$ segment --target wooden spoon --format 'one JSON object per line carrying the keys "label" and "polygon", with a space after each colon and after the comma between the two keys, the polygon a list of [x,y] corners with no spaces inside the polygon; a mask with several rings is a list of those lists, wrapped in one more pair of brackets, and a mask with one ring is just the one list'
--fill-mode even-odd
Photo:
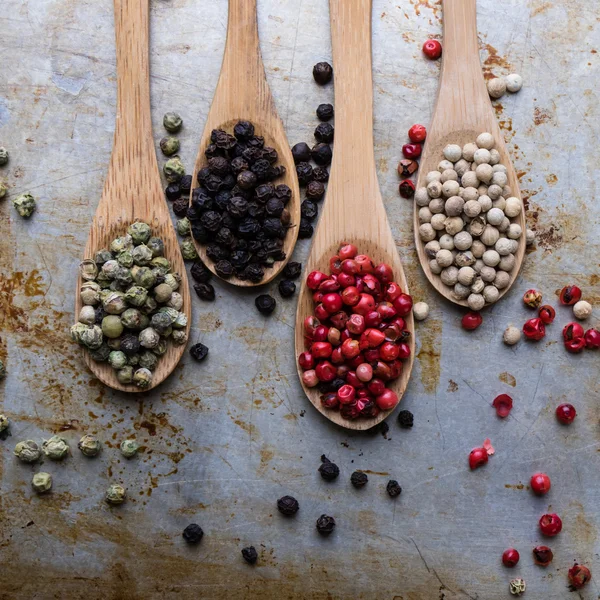
{"label": "wooden spoon", "polygon": [[[419,168],[417,188],[425,186],[425,177],[429,171],[436,170],[439,162],[444,159],[442,151],[447,144],[457,144],[462,147],[465,143],[474,142],[480,133],[489,131],[495,139],[495,147],[501,155],[501,163],[507,167],[508,184],[511,188],[513,196],[521,198],[518,182],[490,101],[480,64],[476,20],[476,0],[443,0],[443,59],[437,100]],[[429,266],[429,260],[424,251],[424,243],[419,236],[418,207],[415,202],[414,221],[415,240],[418,256],[426,276],[437,291],[450,301],[462,306],[468,306],[467,301],[454,298],[451,288],[442,283],[440,277],[432,272]],[[510,274],[510,284],[500,291],[500,298],[507,293],[517,277],[522,264],[526,246],[525,239],[526,226],[524,208],[516,219],[510,219],[522,227],[523,233],[520,239],[514,268]]]}
{"label": "wooden spoon", "polygon": [[[304,274],[317,269],[329,274],[329,258],[336,254],[341,242],[346,241],[356,245],[360,253],[369,255],[374,261],[392,265],[395,279],[408,294],[407,282],[389,225],[379,188],[375,164],[373,141],[373,107],[371,51],[371,22],[372,0],[330,0],[330,15],[335,78],[336,116],[335,149],[327,195]],[[303,386],[306,394],[316,409],[336,424],[355,430],[369,429],[387,417],[391,411],[384,411],[374,419],[345,420],[338,411],[322,408],[319,390]],[[301,288],[295,327],[295,345],[296,357],[305,350],[303,326],[304,317],[314,314],[312,292],[303,281]],[[389,385],[401,399],[411,372],[414,353],[414,335],[410,335],[411,358],[404,362],[401,376]],[[406,319],[408,329],[414,333],[413,317],[411,313]]]}
{"label": "wooden spoon", "polygon": [[[181,283],[178,291],[183,297],[183,309],[190,323],[191,303],[186,272],[162,188],[152,134],[150,104],[148,43],[149,39],[149,0],[114,0],[117,76],[117,114],[113,150],[102,195],[93,220],[85,250],[85,258],[93,258],[97,250],[108,247],[114,238],[125,234],[128,226],[137,220],[146,222],[152,227],[152,235],[161,238],[165,245],[165,256],[171,261],[172,271],[181,274]],[[106,385],[118,390],[132,392],[148,391],[163,381],[175,368],[185,349],[185,345],[176,346],[169,342],[166,354],[160,357],[150,386],[143,390],[133,385],[124,385],[118,382],[115,372],[108,364],[95,362],[84,349],[85,361],[94,375]],[[76,315],[80,311],[82,304],[80,296],[81,277],[79,278],[76,299]]]}
{"label": "wooden spoon", "polygon": [[[204,153],[209,144],[212,130],[221,128],[231,134],[236,121],[249,120],[255,127],[255,134],[265,137],[265,145],[276,149],[279,156],[277,164],[286,167],[286,174],[274,182],[287,184],[292,189],[292,198],[287,206],[291,213],[291,226],[286,235],[283,248],[287,259],[275,263],[273,267],[265,269],[264,278],[257,284],[234,276],[225,281],[234,285],[248,287],[266,284],[278,275],[290,258],[297,239],[300,220],[300,196],[295,166],[282,122],[279,117],[267,82],[260,51],[257,21],[257,0],[229,0],[227,37],[220,75],[201,141],[193,175],[193,186],[198,187],[196,173],[208,163]],[[197,251],[210,270],[216,274],[213,261],[207,257],[205,245],[196,243]]]}

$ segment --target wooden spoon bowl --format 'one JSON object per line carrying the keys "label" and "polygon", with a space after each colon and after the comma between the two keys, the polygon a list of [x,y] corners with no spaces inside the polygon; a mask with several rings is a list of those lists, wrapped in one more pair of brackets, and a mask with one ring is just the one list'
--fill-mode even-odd
{"label": "wooden spoon bowl", "polygon": [[[428,172],[437,169],[438,163],[444,159],[443,150],[447,144],[463,145],[476,140],[477,136],[483,132],[492,134],[503,165],[507,168],[508,184],[511,188],[513,196],[521,198],[518,181],[491,103],[482,73],[478,48],[476,14],[476,0],[443,0],[443,58],[438,96],[419,169],[417,188],[426,186],[425,179]],[[414,219],[415,242],[419,259],[426,276],[435,289],[452,303],[468,307],[467,301],[454,297],[451,287],[446,286],[437,275],[432,272],[424,249],[425,243],[420,239],[418,214],[419,208],[415,202]],[[510,221],[520,225],[523,231],[515,257],[515,266],[511,272],[509,285],[500,291],[499,300],[510,290],[521,269],[526,247],[526,228],[524,207],[520,215]]]}
{"label": "wooden spoon bowl", "polygon": [[[192,190],[198,186],[197,172],[207,164],[205,151],[210,142],[211,132],[215,129],[222,129],[232,134],[234,125],[240,120],[250,121],[255,126],[255,134],[265,137],[265,145],[276,149],[279,155],[277,164],[285,167],[287,173],[272,183],[288,185],[292,191],[292,197],[286,207],[291,212],[291,225],[286,234],[283,248],[286,258],[265,269],[264,278],[257,284],[234,276],[225,280],[232,285],[250,287],[268,283],[278,275],[288,262],[297,241],[300,218],[300,196],[295,166],[282,122],[279,117],[267,82],[259,46],[256,0],[229,0],[229,9],[227,37],[220,76],[205,126],[194,168]],[[213,261],[206,255],[206,245],[195,242],[198,253],[208,268],[217,276]]]}
{"label": "wooden spoon bowl", "polygon": [[[340,244],[345,241],[356,245],[360,254],[368,254],[376,263],[385,262],[393,268],[394,280],[408,293],[407,282],[389,225],[378,184],[373,145],[371,46],[371,22],[372,0],[330,0],[330,14],[335,75],[336,113],[336,138],[327,196],[304,273],[295,323],[295,351],[297,356],[305,350],[303,324],[305,317],[314,314],[312,292],[306,285],[305,276],[315,269],[329,274],[329,259],[336,254]],[[375,418],[351,420],[343,418],[339,411],[325,409],[321,403],[319,390],[302,385],[307,396],[316,409],[333,422],[348,429],[359,430],[370,429],[386,418],[394,409],[383,411]],[[415,346],[413,313],[404,318],[412,335],[410,339],[411,357],[404,362],[401,376],[387,385],[402,399],[412,368]],[[301,383],[302,369],[298,368]]]}
{"label": "wooden spoon bowl", "polygon": [[[114,239],[125,234],[128,226],[135,221],[144,221],[152,227],[152,235],[164,240],[165,256],[170,260],[173,272],[182,276],[178,291],[183,297],[183,310],[188,318],[188,334],[191,317],[191,302],[186,272],[162,188],[152,135],[150,109],[148,43],[148,0],[114,0],[118,84],[117,115],[113,151],[102,195],[93,220],[83,258],[93,258],[99,249],[107,248]],[[115,371],[106,363],[98,363],[91,358],[87,349],[83,350],[85,362],[97,378],[109,387],[125,392],[146,392],[160,384],[175,368],[184,352],[185,345],[177,346],[169,342],[167,352],[160,357],[150,386],[144,390],[132,385],[123,385],[117,380]],[[79,276],[76,297],[75,309],[77,316],[82,306],[80,291],[82,280]]]}

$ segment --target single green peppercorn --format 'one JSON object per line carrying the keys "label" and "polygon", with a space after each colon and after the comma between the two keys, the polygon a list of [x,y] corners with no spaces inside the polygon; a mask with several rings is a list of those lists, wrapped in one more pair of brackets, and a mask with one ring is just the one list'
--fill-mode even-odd
{"label": "single green peppercorn", "polygon": [[123,324],[120,317],[116,315],[109,315],[104,317],[102,321],[102,332],[104,336],[111,339],[118,338],[122,334],[123,330]]}
{"label": "single green peppercorn", "polygon": [[186,238],[181,242],[180,247],[182,256],[184,260],[197,260],[198,256],[193,240],[190,238]]}
{"label": "single green peppercorn", "polygon": [[113,369],[117,370],[121,369],[127,365],[127,356],[121,350],[112,351],[109,355],[108,361]]}
{"label": "single green peppercorn", "polygon": [[9,154],[5,147],[0,147],[0,166],[3,166],[7,164],[9,160]]}
{"label": "single green peppercorn", "polygon": [[184,330],[173,330],[171,337],[173,344],[178,345],[182,345],[186,343],[188,339],[187,332]]}
{"label": "single green peppercorn", "polygon": [[168,284],[162,283],[155,287],[153,291],[154,297],[158,304],[163,304],[168,302],[171,298],[174,292]]}
{"label": "single green peppercorn", "polygon": [[183,122],[181,117],[177,113],[173,112],[168,112],[164,114],[163,121],[163,125],[166,130],[171,133],[177,133],[181,129]]}
{"label": "single green peppercorn", "polygon": [[9,418],[4,415],[5,414],[0,414],[0,433],[1,433],[7,430],[10,424]]}
{"label": "single green peppercorn", "polygon": [[33,196],[29,193],[25,193],[18,196],[13,200],[13,205],[16,210],[21,217],[26,218],[30,218],[36,208],[36,202]]}
{"label": "single green peppercorn", "polygon": [[148,369],[142,368],[138,368],[135,372],[133,376],[133,383],[140,388],[144,389],[150,386],[152,382],[152,373]]}
{"label": "single green peppercorn", "polygon": [[171,265],[169,260],[162,256],[157,256],[151,260],[151,264],[155,271],[162,275],[166,275],[171,270]]}
{"label": "single green peppercorn", "polygon": [[108,504],[115,505],[119,505],[125,502],[126,498],[126,491],[124,487],[118,484],[111,484],[107,490],[105,495],[105,499]]}
{"label": "single green peppercorn", "polygon": [[151,228],[147,223],[136,221],[129,226],[127,232],[131,237],[133,242],[135,245],[144,244],[150,239],[151,233]]}
{"label": "single green peppercorn", "polygon": [[[133,380],[133,367],[130,365],[128,365],[117,371],[116,375],[119,382],[124,385],[131,384]],[[130,359],[128,357],[128,362]]]}
{"label": "single green peppercorn", "polygon": [[191,232],[191,228],[189,218],[185,217],[177,221],[176,228],[179,235],[183,237],[189,236]]}
{"label": "single green peppercorn", "polygon": [[175,156],[167,161],[163,167],[163,171],[166,178],[169,183],[178,182],[185,174],[185,168],[179,157]]}
{"label": "single green peppercorn", "polygon": [[4,181],[0,181],[0,199],[4,198],[8,190],[8,186],[7,185]]}
{"label": "single green peppercorn", "polygon": [[130,458],[134,457],[137,453],[139,449],[139,445],[135,440],[131,439],[125,439],[120,445],[120,450],[122,454],[126,458]]}
{"label": "single green peppercorn", "polygon": [[42,448],[45,455],[52,460],[61,460],[67,456],[69,452],[69,447],[66,439],[56,435],[47,440],[42,443]]}
{"label": "single green peppercorn", "polygon": [[179,151],[180,147],[180,142],[176,137],[170,136],[166,136],[160,140],[160,146],[162,153],[166,156],[171,156],[175,154]]}
{"label": "single green peppercorn", "polygon": [[[156,367],[158,363],[158,359],[157,355],[153,352],[148,350],[141,353],[140,356],[139,367],[153,371]],[[160,340],[159,343],[160,346]]]}
{"label": "single green peppercorn", "polygon": [[132,257],[135,265],[140,266],[148,266],[150,263],[153,257],[152,251],[146,245],[142,243],[134,248],[132,252]]}
{"label": "single green peppercorn", "polygon": [[51,489],[52,485],[52,477],[49,473],[43,472],[38,472],[33,475],[32,482],[32,486],[34,491],[40,494],[47,492]]}
{"label": "single green peppercorn", "polygon": [[155,237],[151,237],[146,243],[147,247],[152,251],[153,260],[158,257],[162,257],[164,253],[164,242],[159,238]]}
{"label": "single green peppercorn", "polygon": [[92,350],[97,350],[103,344],[103,338],[102,329],[97,325],[92,325],[88,326],[81,324],[83,328],[78,333],[78,342]]}
{"label": "single green peppercorn", "polygon": [[78,445],[79,450],[87,457],[93,457],[97,456],[100,452],[102,448],[101,442],[93,435],[89,434],[86,434],[79,440]]}
{"label": "single green peppercorn", "polygon": [[32,463],[36,461],[40,458],[41,454],[41,450],[37,443],[31,440],[28,440],[17,443],[14,450],[14,455],[18,457],[22,461],[28,463]]}

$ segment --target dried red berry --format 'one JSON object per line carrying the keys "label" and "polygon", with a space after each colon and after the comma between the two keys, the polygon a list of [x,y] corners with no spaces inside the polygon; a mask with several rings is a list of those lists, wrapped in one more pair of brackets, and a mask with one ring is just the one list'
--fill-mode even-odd
{"label": "dried red berry", "polygon": [[351,259],[355,257],[358,253],[358,248],[354,244],[343,242],[340,246],[338,250],[338,255],[341,260]]}
{"label": "dried red berry", "polygon": [[492,404],[496,410],[497,415],[502,418],[508,417],[513,406],[513,400],[509,395],[505,394],[501,394],[495,398]]}
{"label": "dried red berry", "polygon": [[399,161],[397,169],[399,176],[403,178],[408,178],[412,176],[416,172],[418,168],[418,164],[416,161],[409,159],[403,159]]}
{"label": "dried red berry", "polygon": [[461,323],[463,328],[467,330],[474,330],[478,328],[482,323],[483,319],[480,313],[475,311],[472,311],[465,314],[462,319]]}
{"label": "dried red berry", "polygon": [[442,52],[442,46],[440,42],[436,40],[430,39],[423,44],[422,50],[426,57],[432,60],[436,60],[441,56]]}
{"label": "dried red berry", "polygon": [[538,341],[542,339],[545,335],[545,326],[543,322],[540,318],[534,318],[528,320],[523,327],[523,332],[526,338],[531,340]]}
{"label": "dried red berry", "polygon": [[389,410],[395,407],[398,402],[398,398],[396,393],[392,390],[386,388],[382,394],[378,395],[375,399],[376,405],[382,410]]}
{"label": "dried red berry", "polygon": [[579,337],[571,340],[565,341],[564,345],[567,351],[571,353],[580,353],[586,346],[586,342],[583,337]]}
{"label": "dried red berry", "polygon": [[560,302],[564,305],[573,305],[580,300],[582,296],[582,292],[580,288],[576,286],[571,285],[563,288],[560,293],[559,298]]}
{"label": "dried red berry", "polygon": [[571,404],[567,403],[564,403],[559,405],[556,409],[556,416],[558,420],[562,423],[567,425],[572,423],[577,415],[575,407]]}
{"label": "dried red berry", "polygon": [[398,297],[393,300],[393,306],[396,311],[397,315],[401,317],[408,315],[412,309],[413,304],[413,300],[411,296],[402,292]]}
{"label": "dried red berry", "polygon": [[544,324],[549,324],[553,322],[556,314],[555,310],[552,306],[548,305],[544,305],[539,308],[539,317]]}
{"label": "dried red berry", "polygon": [[553,558],[553,552],[549,547],[541,545],[543,546],[536,546],[533,550],[533,555],[535,564],[543,567],[548,566],[552,562]]}
{"label": "dried red berry", "polygon": [[399,192],[400,196],[404,198],[409,199],[413,197],[415,192],[415,185],[413,181],[408,179],[404,179],[406,180],[401,181],[399,185]]}
{"label": "dried red berry", "polygon": [[421,155],[422,151],[422,146],[419,144],[415,144],[409,143],[411,144],[406,144],[402,146],[402,152],[406,159],[416,159]]}
{"label": "dried red berry", "polygon": [[573,589],[580,589],[585,586],[588,581],[591,580],[592,576],[590,571],[585,565],[580,565],[576,563],[568,572],[568,579],[570,584]]}
{"label": "dried red berry", "polygon": [[307,286],[312,290],[316,290],[323,281],[329,278],[327,275],[319,271],[313,271],[308,275],[307,280]]}
{"label": "dried red berry", "polygon": [[569,322],[563,329],[562,335],[565,342],[575,339],[584,337],[584,329],[579,323],[575,322]]}
{"label": "dried red berry", "polygon": [[530,308],[537,308],[541,305],[542,299],[542,293],[534,289],[531,289],[526,291],[523,297],[524,304]]}
{"label": "dried red berry", "polygon": [[539,472],[532,475],[530,482],[531,488],[534,493],[540,495],[544,495],[550,491],[551,487],[551,481],[548,475],[544,473]]}
{"label": "dried red berry", "polygon": [[505,550],[502,556],[502,561],[504,565],[509,568],[515,567],[519,561],[520,557],[519,553],[515,548],[510,548]]}
{"label": "dried red berry", "polygon": [[557,514],[551,513],[553,514],[545,514],[540,518],[539,523],[540,528],[543,534],[547,536],[552,537],[558,534],[562,529],[562,522],[560,518]]}
{"label": "dried red berry", "polygon": [[409,129],[408,133],[409,139],[414,143],[422,143],[426,139],[427,131],[425,126],[419,124],[415,124]]}
{"label": "dried red berry", "polygon": [[600,331],[594,328],[590,328],[585,332],[584,337],[585,343],[587,348],[592,349],[596,349],[600,348]]}
{"label": "dried red berry", "polygon": [[469,465],[472,471],[473,470],[484,465],[488,462],[488,454],[486,448],[474,448],[469,455]]}

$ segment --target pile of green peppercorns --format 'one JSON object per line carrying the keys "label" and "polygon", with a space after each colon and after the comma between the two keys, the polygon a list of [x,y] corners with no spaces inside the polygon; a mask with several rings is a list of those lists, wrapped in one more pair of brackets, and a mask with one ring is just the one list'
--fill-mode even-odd
{"label": "pile of green peppercorns", "polygon": [[160,238],[152,237],[150,225],[137,221],[128,227],[126,235],[114,239],[109,249],[100,249],[93,259],[85,259],[80,266],[82,281],[80,296],[83,305],[77,323],[71,327],[71,335],[74,341],[87,348],[93,360],[108,363],[115,369],[118,381],[123,384],[134,384],[141,388],[150,387],[153,373],[161,356],[166,353],[168,340],[179,346],[187,342],[188,316],[182,311],[183,297],[178,291],[181,279],[179,274],[171,272],[171,263],[164,256],[164,243]]}

